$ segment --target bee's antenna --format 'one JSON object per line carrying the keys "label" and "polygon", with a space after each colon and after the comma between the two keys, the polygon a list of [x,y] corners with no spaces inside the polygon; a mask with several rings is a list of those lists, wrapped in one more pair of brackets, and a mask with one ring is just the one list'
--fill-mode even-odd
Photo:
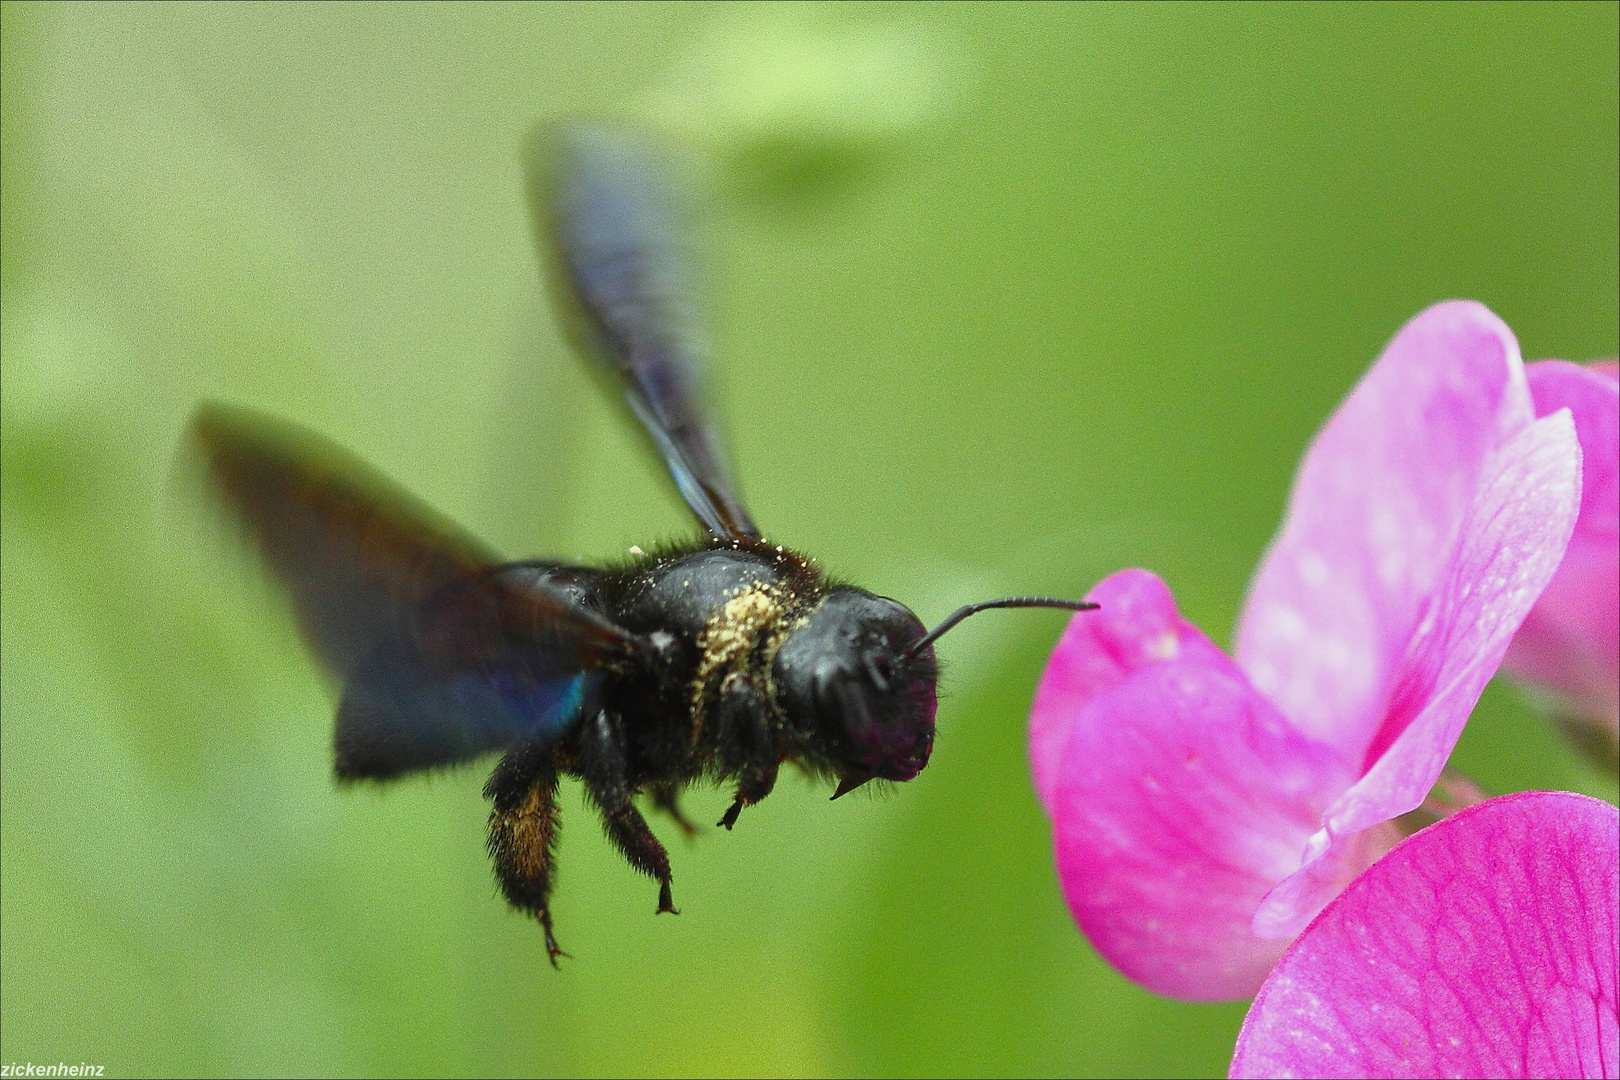
{"label": "bee's antenna", "polygon": [[965,605],[951,614],[905,652],[902,657],[909,660],[967,618],[982,611],[999,608],[1028,608],[1039,607],[1083,611],[1094,610],[1101,606],[1093,602],[1044,597],[1007,597]]}

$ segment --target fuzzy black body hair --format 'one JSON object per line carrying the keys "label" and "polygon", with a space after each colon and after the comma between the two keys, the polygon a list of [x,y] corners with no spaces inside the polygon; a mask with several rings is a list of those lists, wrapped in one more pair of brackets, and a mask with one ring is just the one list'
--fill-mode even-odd
{"label": "fuzzy black body hair", "polygon": [[[683,786],[702,780],[722,783],[785,758],[806,758],[804,766],[821,772],[813,732],[793,727],[776,694],[772,666],[782,641],[817,607],[831,584],[808,557],[762,540],[707,537],[690,543],[665,545],[618,566],[599,568],[538,560],[507,564],[496,573],[543,588],[560,591],[656,646],[605,671],[581,708],[601,712],[622,736],[626,784],[637,793],[662,785]],[[578,775],[582,744],[592,736],[576,726],[553,745],[564,775]]]}
{"label": "fuzzy black body hair", "polygon": [[769,795],[781,764],[790,761],[817,775],[832,770],[815,728],[792,718],[778,695],[773,667],[782,643],[822,602],[831,584],[811,560],[787,548],[754,538],[711,538],[663,546],[616,566],[600,568],[536,560],[506,564],[493,573],[516,587],[559,593],[641,638],[648,646],[595,675],[581,703],[581,719],[558,739],[525,742],[510,749],[490,777],[484,793],[493,801],[489,847],[502,889],[511,905],[535,915],[546,929],[548,949],[558,956],[547,907],[557,827],[557,777],[580,779],[611,839],[632,866],[660,881],[659,912],[672,911],[669,859],[632,802],[644,793],[690,835],[698,830],[679,810],[678,793],[698,781],[736,784],[736,801],[719,824],[731,828],[741,809]]}

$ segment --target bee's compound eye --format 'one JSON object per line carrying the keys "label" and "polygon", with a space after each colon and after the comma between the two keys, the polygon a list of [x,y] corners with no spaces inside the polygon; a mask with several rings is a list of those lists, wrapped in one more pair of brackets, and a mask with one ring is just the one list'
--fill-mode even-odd
{"label": "bee's compound eye", "polygon": [[866,671],[874,687],[881,692],[886,693],[890,691],[894,674],[894,664],[892,658],[886,653],[868,653],[865,658],[865,665]]}
{"label": "bee's compound eye", "polygon": [[825,716],[835,716],[840,712],[842,705],[839,684],[847,679],[847,675],[842,671],[830,665],[823,665],[816,673],[813,683],[813,697],[816,708]]}

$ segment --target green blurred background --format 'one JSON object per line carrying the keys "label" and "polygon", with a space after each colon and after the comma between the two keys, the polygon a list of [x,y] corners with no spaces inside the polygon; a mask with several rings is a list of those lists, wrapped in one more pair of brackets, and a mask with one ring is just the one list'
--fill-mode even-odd
{"label": "green blurred background", "polygon": [[[1477,297],[1510,322],[1529,357],[1592,358],[1617,352],[1617,9],[1589,6],[1003,6],[776,8],[686,6],[5,6],[3,17],[3,598],[0,1057],[105,1064],[109,1073],[1223,1074],[1244,1006],[1170,1003],[1130,985],[1093,955],[1062,905],[1023,754],[1027,701],[1062,619],[1048,612],[986,616],[947,639],[938,747],[928,772],[890,797],[841,801],[795,777],[730,833],[671,843],[679,918],[653,918],[655,888],[616,858],[570,787],[555,914],[572,961],[552,972],[536,929],[499,902],[485,861],[478,767],[378,791],[336,791],[328,773],[330,701],[280,608],[173,477],[185,418],[202,397],[235,399],[314,426],[351,447],[510,554],[600,558],[692,529],[662,475],[564,349],[545,305],[519,185],[518,143],[534,119],[559,113],[628,118],[690,145],[712,192],[695,230],[718,359],[713,378],[745,492],[768,533],[935,620],[960,602],[1006,592],[1080,593],[1117,567],[1145,564],[1168,578],[1187,614],[1224,644],[1305,442],[1398,326],[1437,299]],[[1455,759],[1489,789],[1576,788],[1614,799],[1614,783],[1578,763],[1509,687],[1491,687]],[[713,821],[728,796],[703,790],[691,801]]]}

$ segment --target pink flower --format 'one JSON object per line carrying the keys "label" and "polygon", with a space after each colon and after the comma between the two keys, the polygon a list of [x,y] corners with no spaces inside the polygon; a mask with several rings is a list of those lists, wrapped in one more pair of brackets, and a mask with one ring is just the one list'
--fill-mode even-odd
{"label": "pink flower", "polygon": [[1620,815],[1611,804],[1564,792],[1532,792],[1499,797],[1450,817],[1404,841],[1345,889],[1289,948],[1263,985],[1246,1018],[1231,1067],[1233,1077],[1360,1076],[1615,1077],[1620,1074],[1620,1009],[1615,992],[1620,956],[1615,897],[1620,887]]}
{"label": "pink flower", "polygon": [[1252,995],[1292,939],[1356,876],[1401,839],[1391,819],[1419,807],[1434,784],[1477,698],[1562,558],[1580,507],[1580,448],[1567,410],[1537,420],[1516,343],[1507,327],[1480,304],[1453,302],[1430,308],[1403,329],[1321,432],[1301,465],[1285,526],[1257,573],[1240,627],[1235,661],[1179,616],[1167,587],[1146,571],[1124,571],[1105,580],[1090,595],[1103,609],[1074,619],[1049,662],[1031,712],[1030,748],[1034,783],[1052,822],[1062,890],[1082,930],[1105,957],[1128,976],[1157,992],[1196,1000]]}
{"label": "pink flower", "polygon": [[1613,768],[1620,751],[1620,474],[1620,378],[1614,361],[1585,367],[1559,361],[1546,361],[1528,366],[1528,380],[1538,416],[1566,408],[1572,411],[1583,454],[1582,508],[1561,567],[1516,636],[1504,662],[1505,670],[1541,690],[1583,743]]}

